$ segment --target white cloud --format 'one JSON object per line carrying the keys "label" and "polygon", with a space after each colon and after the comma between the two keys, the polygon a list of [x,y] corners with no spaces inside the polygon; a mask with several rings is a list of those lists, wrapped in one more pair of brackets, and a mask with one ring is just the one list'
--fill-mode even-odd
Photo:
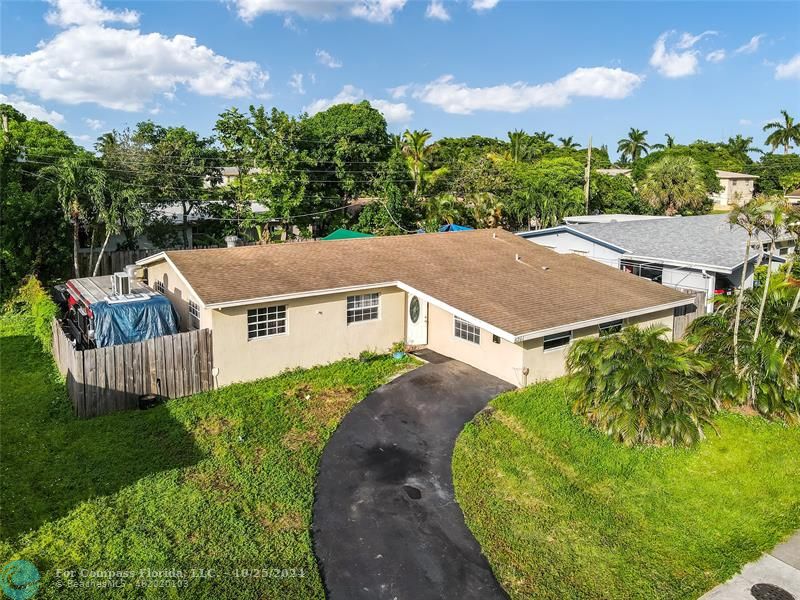
{"label": "white cloud", "polygon": [[405,85],[402,85],[391,88],[387,90],[394,99],[404,98],[407,94],[410,87],[410,83]]}
{"label": "white cloud", "polygon": [[676,44],[676,47],[683,50],[692,48],[701,40],[706,37],[715,35],[718,33],[712,30],[708,30],[696,35],[684,32],[681,36]]}
{"label": "white cloud", "polygon": [[704,37],[717,33],[712,31],[707,31],[697,35],[683,33],[673,47],[668,47],[667,41],[676,32],[668,31],[661,34],[655,42],[649,63],[662,75],[669,78],[678,78],[696,74],[698,70],[698,59],[699,51],[693,48]]}
{"label": "white cloud", "polygon": [[554,82],[532,85],[522,82],[484,87],[471,87],[455,81],[453,75],[446,75],[424,85],[411,85],[412,96],[426,103],[437,106],[446,112],[456,114],[471,114],[476,111],[521,112],[532,108],[547,107],[560,107],[567,104],[575,97],[589,97],[619,99],[629,96],[643,81],[642,76],[617,68],[595,67],[591,68],[579,68]]}
{"label": "white cloud", "polygon": [[426,17],[432,19],[443,21],[450,21],[450,16],[443,4],[440,0],[432,0],[426,10]]}
{"label": "white cloud", "polygon": [[707,61],[714,63],[718,63],[722,61],[726,58],[726,51],[723,49],[719,49],[708,53],[705,57]]}
{"label": "white cloud", "polygon": [[493,9],[499,2],[499,0],[472,0],[471,5],[472,8],[477,11],[484,11]]}
{"label": "white cloud", "polygon": [[82,119],[86,125],[91,129],[95,131],[102,129],[104,125],[103,121],[97,119],[87,118]]}
{"label": "white cloud", "polygon": [[[265,85],[268,75],[254,62],[229,59],[198,43],[195,38],[184,35],[166,36],[159,33],[142,33],[136,29],[112,28],[89,20],[87,24],[77,24],[57,34],[49,41],[41,42],[32,53],[21,55],[0,55],[2,82],[36,94],[45,100],[55,99],[68,104],[95,103],[108,108],[131,111],[143,110],[154,97],[164,94],[169,97],[180,85],[199,95],[231,98],[252,96]],[[66,12],[51,18],[65,22],[79,19]],[[96,3],[91,5],[92,11],[109,12]]]}
{"label": "white cloud", "polygon": [[299,73],[294,73],[290,78],[289,85],[296,93],[301,94],[305,94],[305,90],[303,84],[303,74]]}
{"label": "white cloud", "polygon": [[743,119],[739,119],[738,123],[742,126],[748,126],[752,124],[752,122],[751,120],[742,118]]}
{"label": "white cloud", "polygon": [[796,55],[787,61],[788,62],[778,64],[775,69],[775,79],[800,79],[800,54],[796,54]]}
{"label": "white cloud", "polygon": [[27,101],[24,97],[17,95],[8,96],[4,94],[0,93],[0,103],[10,104],[29,118],[45,121],[55,126],[57,126],[64,122],[64,116],[56,111],[48,110],[44,106]]}
{"label": "white cloud", "polygon": [[409,121],[414,113],[405,103],[394,103],[381,99],[368,98],[362,89],[357,88],[352,85],[345,85],[339,93],[332,98],[326,99],[318,99],[302,109],[311,115],[315,114],[338,104],[347,103],[356,103],[366,99],[371,105],[382,113],[388,122],[393,123],[400,123]]}
{"label": "white cloud", "polygon": [[759,49],[761,42],[765,36],[765,34],[759,34],[754,36],[745,44],[736,49],[735,52],[737,54],[751,54],[755,52]]}
{"label": "white cloud", "polygon": [[329,68],[335,69],[343,66],[341,61],[335,58],[328,52],[324,50],[318,49],[315,54],[319,63]]}
{"label": "white cloud", "polygon": [[394,13],[400,10],[405,6],[406,0],[232,0],[241,19],[248,22],[263,14],[270,13],[285,14],[290,13],[303,17],[327,20],[349,16],[364,19],[368,21],[387,23],[393,20]]}
{"label": "white cloud", "polygon": [[129,25],[136,25],[139,20],[139,13],[127,9],[119,11],[110,10],[102,6],[98,0],[47,0],[55,8],[46,14],[45,19],[47,23],[62,27],[68,27],[74,25],[100,24],[110,22],[117,22]]}

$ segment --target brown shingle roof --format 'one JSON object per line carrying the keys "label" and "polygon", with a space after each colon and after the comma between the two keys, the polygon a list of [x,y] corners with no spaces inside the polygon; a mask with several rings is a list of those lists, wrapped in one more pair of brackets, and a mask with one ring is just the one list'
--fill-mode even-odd
{"label": "brown shingle roof", "polygon": [[516,336],[531,332],[675,302],[689,297],[674,290],[579,256],[558,254],[503,230],[477,230],[470,231],[382,237],[314,243],[298,243],[187,251],[169,251],[167,255],[206,305],[260,299],[269,297],[399,281],[458,310]]}

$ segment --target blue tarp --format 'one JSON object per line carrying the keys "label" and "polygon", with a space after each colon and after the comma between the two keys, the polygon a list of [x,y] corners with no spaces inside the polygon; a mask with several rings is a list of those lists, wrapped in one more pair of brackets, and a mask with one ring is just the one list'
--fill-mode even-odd
{"label": "blue tarp", "polygon": [[455,224],[447,224],[439,227],[439,232],[458,231],[473,230],[473,228],[468,226],[464,226]]}
{"label": "blue tarp", "polygon": [[174,309],[168,299],[163,296],[153,296],[146,299],[131,301],[110,303],[105,301],[95,303],[90,306],[94,316],[95,341],[97,348],[141,341],[162,336],[178,333],[177,320]]}

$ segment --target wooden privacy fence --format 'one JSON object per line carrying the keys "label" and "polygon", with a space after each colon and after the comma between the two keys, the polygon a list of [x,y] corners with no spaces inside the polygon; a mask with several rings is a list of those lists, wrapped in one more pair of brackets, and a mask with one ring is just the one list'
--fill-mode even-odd
{"label": "wooden privacy fence", "polygon": [[140,397],[146,395],[174,398],[186,396],[213,388],[212,332],[209,328],[155,338],[141,342],[86,350],[76,350],[56,319],[52,322],[53,338],[53,355],[61,373],[66,377],[68,392],[76,416],[84,419],[122,410],[138,408]]}
{"label": "wooden privacy fence", "polygon": [[[98,271],[98,276],[106,275],[110,275],[116,272],[124,271],[125,266],[132,264],[141,259],[161,251],[157,249],[142,249],[138,250],[121,250],[105,252],[100,260],[100,265]],[[79,256],[79,263],[81,270],[81,275],[85,277],[93,275],[94,264],[99,254],[99,249],[96,249],[92,256],[89,249],[81,249]]]}
{"label": "wooden privacy fence", "polygon": [[694,296],[694,303],[686,306],[676,308],[674,311],[673,334],[673,340],[681,340],[685,334],[688,327],[694,320],[701,316],[706,314],[706,294],[703,292],[699,292],[691,290],[680,290],[690,293]]}

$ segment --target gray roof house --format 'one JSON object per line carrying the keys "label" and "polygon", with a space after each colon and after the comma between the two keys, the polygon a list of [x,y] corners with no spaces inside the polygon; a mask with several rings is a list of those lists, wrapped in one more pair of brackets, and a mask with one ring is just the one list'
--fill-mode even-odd
{"label": "gray roof house", "polygon": [[[568,224],[546,229],[517,234],[533,242],[548,247],[559,253],[575,253],[680,290],[706,293],[707,309],[712,310],[713,296],[720,293],[729,293],[740,284],[743,268],[745,271],[745,287],[751,287],[753,282],[753,270],[758,261],[766,261],[765,251],[768,247],[768,240],[763,236],[757,238],[751,250],[751,259],[745,269],[744,259],[747,235],[741,228],[731,228],[726,214],[598,223]],[[784,256],[794,251],[791,238],[787,236],[779,241],[775,263],[785,262]]]}

